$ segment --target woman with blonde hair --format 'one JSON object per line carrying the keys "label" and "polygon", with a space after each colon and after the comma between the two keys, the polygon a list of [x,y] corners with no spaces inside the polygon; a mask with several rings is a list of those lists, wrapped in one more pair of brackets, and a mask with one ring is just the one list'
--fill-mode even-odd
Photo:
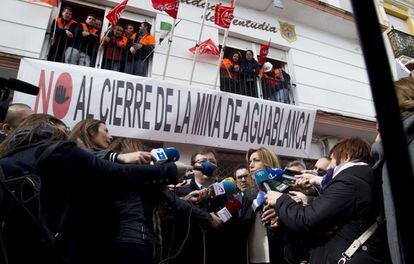
{"label": "woman with blonde hair", "polygon": [[[270,223],[262,223],[261,218],[261,213],[263,209],[263,201],[264,192],[260,191],[254,203],[255,210],[251,220],[253,222],[248,241],[248,251],[250,263],[286,263],[283,254],[284,245],[283,244],[283,236],[279,229],[268,229],[268,224],[275,226],[277,226],[277,219]],[[254,173],[262,169],[267,170],[271,168],[280,168],[280,164],[278,158],[275,153],[266,148],[262,147],[258,149],[249,149],[246,154],[246,160],[249,171],[248,181],[251,186],[256,186],[254,177]]]}

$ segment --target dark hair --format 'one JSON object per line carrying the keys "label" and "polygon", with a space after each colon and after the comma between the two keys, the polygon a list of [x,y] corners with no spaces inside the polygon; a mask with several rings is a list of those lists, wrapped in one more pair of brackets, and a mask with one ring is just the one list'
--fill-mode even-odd
{"label": "dark hair", "polygon": [[98,17],[94,14],[88,14],[87,17],[91,16],[92,17],[96,19]]}
{"label": "dark hair", "polygon": [[132,26],[135,30],[135,28],[134,24],[130,23],[126,24],[125,28],[129,28],[127,27]]}
{"label": "dark hair", "polygon": [[119,137],[114,140],[109,147],[109,149],[115,151],[113,152],[122,153],[127,153],[139,151],[144,151],[144,146],[140,140],[136,139]]}
{"label": "dark hair", "polygon": [[338,166],[340,162],[349,158],[349,160],[356,160],[370,164],[371,164],[371,158],[370,154],[371,150],[371,147],[369,143],[363,139],[358,137],[351,137],[349,138],[341,139],[330,151],[329,155],[333,157],[336,161]]}
{"label": "dark hair", "polygon": [[206,154],[211,153],[213,154],[215,158],[217,158],[217,154],[213,148],[202,148],[200,149],[196,152],[196,153],[191,156],[191,165],[194,165],[196,160],[195,159],[197,155],[202,155]]}
{"label": "dark hair", "polygon": [[92,139],[98,132],[100,124],[104,124],[106,123],[100,120],[90,119],[86,119],[79,122],[74,126],[72,131],[69,136],[69,140],[76,142],[80,140],[84,147],[88,149],[99,148],[95,143],[93,143]]}
{"label": "dark hair", "polygon": [[249,171],[247,167],[244,165],[241,165],[237,166],[234,170],[232,174],[234,179],[235,177],[236,179],[236,172],[242,169],[244,169],[248,171]]}
{"label": "dark hair", "polygon": [[[64,140],[68,139],[67,138],[67,134],[68,130],[66,125],[60,120],[50,115],[44,114],[33,114],[28,117],[13,131],[8,136],[0,145],[0,156],[2,156],[8,152],[19,147],[33,144],[42,142],[46,143]],[[57,126],[62,126],[66,131],[62,130]]]}
{"label": "dark hair", "polygon": [[72,8],[67,6],[67,7],[62,8],[62,13],[66,10],[72,12],[73,14],[73,12]]}
{"label": "dark hair", "polygon": [[143,27],[146,27],[147,31],[150,32],[152,27],[153,26],[149,23],[145,21],[141,23],[145,26]]}
{"label": "dark hair", "polygon": [[247,54],[247,52],[250,52],[254,58],[254,52],[253,51],[249,49],[248,51],[247,49],[245,53]]}
{"label": "dark hair", "polygon": [[234,54],[237,54],[239,58],[237,62],[240,63],[240,62],[242,58],[241,53],[239,51],[235,51],[231,54],[230,58],[232,61]]}

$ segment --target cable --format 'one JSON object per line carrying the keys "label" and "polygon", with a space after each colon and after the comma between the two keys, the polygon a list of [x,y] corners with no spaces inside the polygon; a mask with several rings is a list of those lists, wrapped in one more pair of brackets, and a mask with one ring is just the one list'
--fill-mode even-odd
{"label": "cable", "polygon": [[160,261],[159,264],[165,263],[165,262],[175,258],[180,254],[185,244],[188,239],[190,233],[191,225],[191,216],[193,209],[193,207],[191,207],[188,218],[188,226],[186,236],[181,245],[179,249],[176,254],[171,257],[169,257],[165,259]]}

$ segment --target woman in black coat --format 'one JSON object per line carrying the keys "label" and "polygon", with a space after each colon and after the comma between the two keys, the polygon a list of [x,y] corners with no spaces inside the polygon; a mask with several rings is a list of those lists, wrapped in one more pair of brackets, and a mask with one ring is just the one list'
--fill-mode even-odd
{"label": "woman in black coat", "polygon": [[243,59],[240,66],[241,77],[240,78],[240,85],[241,89],[240,94],[241,94],[253,97],[258,97],[257,92],[257,79],[259,72],[260,67],[258,63],[254,58],[254,55],[252,50],[247,50]]}
{"label": "woman in black coat", "polygon": [[[341,140],[333,148],[330,153],[333,163],[336,165],[332,179],[328,182],[321,195],[305,206],[297,203],[288,195],[271,191],[266,194],[266,200],[270,206],[274,206],[276,213],[283,225],[292,231],[308,235],[310,243],[310,263],[337,263],[342,257],[342,253],[346,251],[353,241],[362,235],[376,220],[380,213],[381,203],[380,179],[375,177],[373,171],[369,166],[370,158],[370,145],[365,141],[359,138],[354,137]],[[356,252],[347,263],[359,263],[363,264],[374,263],[384,263],[385,259],[384,252],[385,239],[383,229],[379,227],[374,233]],[[263,220],[267,220],[266,213]]]}
{"label": "woman in black coat", "polygon": [[[116,191],[136,191],[163,184],[176,183],[180,177],[175,163],[160,165],[121,165],[97,158],[91,154],[79,148],[72,142],[67,141],[67,130],[65,125],[59,120],[51,116],[42,114],[36,114],[27,118],[0,146],[0,164],[4,172],[6,180],[23,175],[28,171],[34,171],[41,176],[41,203],[44,216],[55,238],[56,244],[69,263],[102,263],[107,262],[108,251],[103,250],[109,236],[107,228],[108,217],[102,214],[107,194]],[[37,233],[22,233],[23,225],[7,231],[9,235],[5,240],[8,246],[9,263],[65,263],[67,262],[48,259],[35,249],[36,245],[29,243]],[[48,146],[57,142],[62,142],[54,151],[38,164],[39,158]],[[64,222],[60,221],[63,214]],[[29,221],[28,225],[34,224]],[[19,234],[20,236],[10,234]]]}

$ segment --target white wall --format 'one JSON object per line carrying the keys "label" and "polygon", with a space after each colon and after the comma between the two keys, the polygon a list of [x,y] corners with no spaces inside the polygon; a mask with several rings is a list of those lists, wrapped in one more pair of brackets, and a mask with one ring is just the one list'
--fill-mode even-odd
{"label": "white wall", "polygon": [[3,52],[26,57],[39,58],[48,24],[52,8],[44,4],[32,3],[19,0],[2,0],[0,10],[0,52]]}
{"label": "white wall", "polygon": [[[273,47],[278,47],[285,50],[289,53],[289,68],[293,77],[293,81],[297,84],[295,100],[297,104],[340,114],[364,119],[373,120],[375,115],[364,61],[358,40],[354,39],[348,39],[301,24],[295,23],[293,18],[276,17],[271,14],[252,10],[237,6],[235,15],[238,19],[243,18],[268,23],[279,28],[278,20],[286,21],[296,25],[297,41],[289,43],[281,37],[279,32],[273,33],[260,30],[231,25],[230,36],[247,35],[243,38],[257,43],[263,43],[271,38]],[[190,76],[193,56],[188,52],[188,48],[194,46],[198,34],[200,18],[202,14],[202,8],[198,8],[191,5],[181,4],[178,18],[184,18],[177,27],[167,72],[167,80],[185,82]],[[196,85],[206,86],[214,84],[216,65],[216,59],[209,57],[200,59],[195,71],[195,81]],[[161,78],[165,59],[166,47],[156,49],[153,67],[153,78]],[[217,43],[219,31],[211,22],[207,22],[202,40],[211,38]],[[159,27],[160,21],[166,21],[173,22],[171,18],[159,13],[156,18],[156,26]],[[260,45],[256,45],[256,54]]]}
{"label": "white wall", "polygon": [[[279,20],[285,21],[295,25],[297,36],[297,41],[290,43],[281,37],[280,32],[274,33],[257,29],[231,25],[230,36],[257,43],[265,43],[271,38],[273,48],[279,48],[287,52],[289,67],[293,82],[298,85],[294,91],[296,104],[358,118],[373,120],[374,112],[368,80],[361,51],[357,40],[342,37],[296,22],[294,17],[277,17],[273,14],[252,10],[238,5],[235,12],[236,19],[248,19],[260,22],[265,22],[279,29]],[[18,0],[2,0],[2,8],[0,8],[0,51],[30,57],[39,57],[47,25],[50,18],[51,8],[45,5],[30,3]],[[187,49],[194,46],[199,32],[200,22],[203,9],[187,4],[181,3],[178,17],[182,20],[176,29],[167,72],[167,80],[179,83],[188,83],[191,72],[193,55]],[[202,87],[212,87],[215,81],[217,65],[217,58],[201,56],[195,70],[194,85]],[[154,10],[148,0],[131,0],[127,9],[130,12],[140,12],[155,19],[155,33],[158,40],[160,22],[164,21],[172,23],[172,19],[163,13]],[[152,77],[161,79],[167,47],[163,46],[157,45],[152,65]],[[210,38],[218,44],[219,36],[223,31],[218,29],[212,22],[206,22],[202,40]],[[116,5],[119,1],[102,1],[102,3]],[[261,45],[253,45],[257,54]],[[320,11],[312,9],[316,16]],[[97,0],[89,0],[97,4]]]}

